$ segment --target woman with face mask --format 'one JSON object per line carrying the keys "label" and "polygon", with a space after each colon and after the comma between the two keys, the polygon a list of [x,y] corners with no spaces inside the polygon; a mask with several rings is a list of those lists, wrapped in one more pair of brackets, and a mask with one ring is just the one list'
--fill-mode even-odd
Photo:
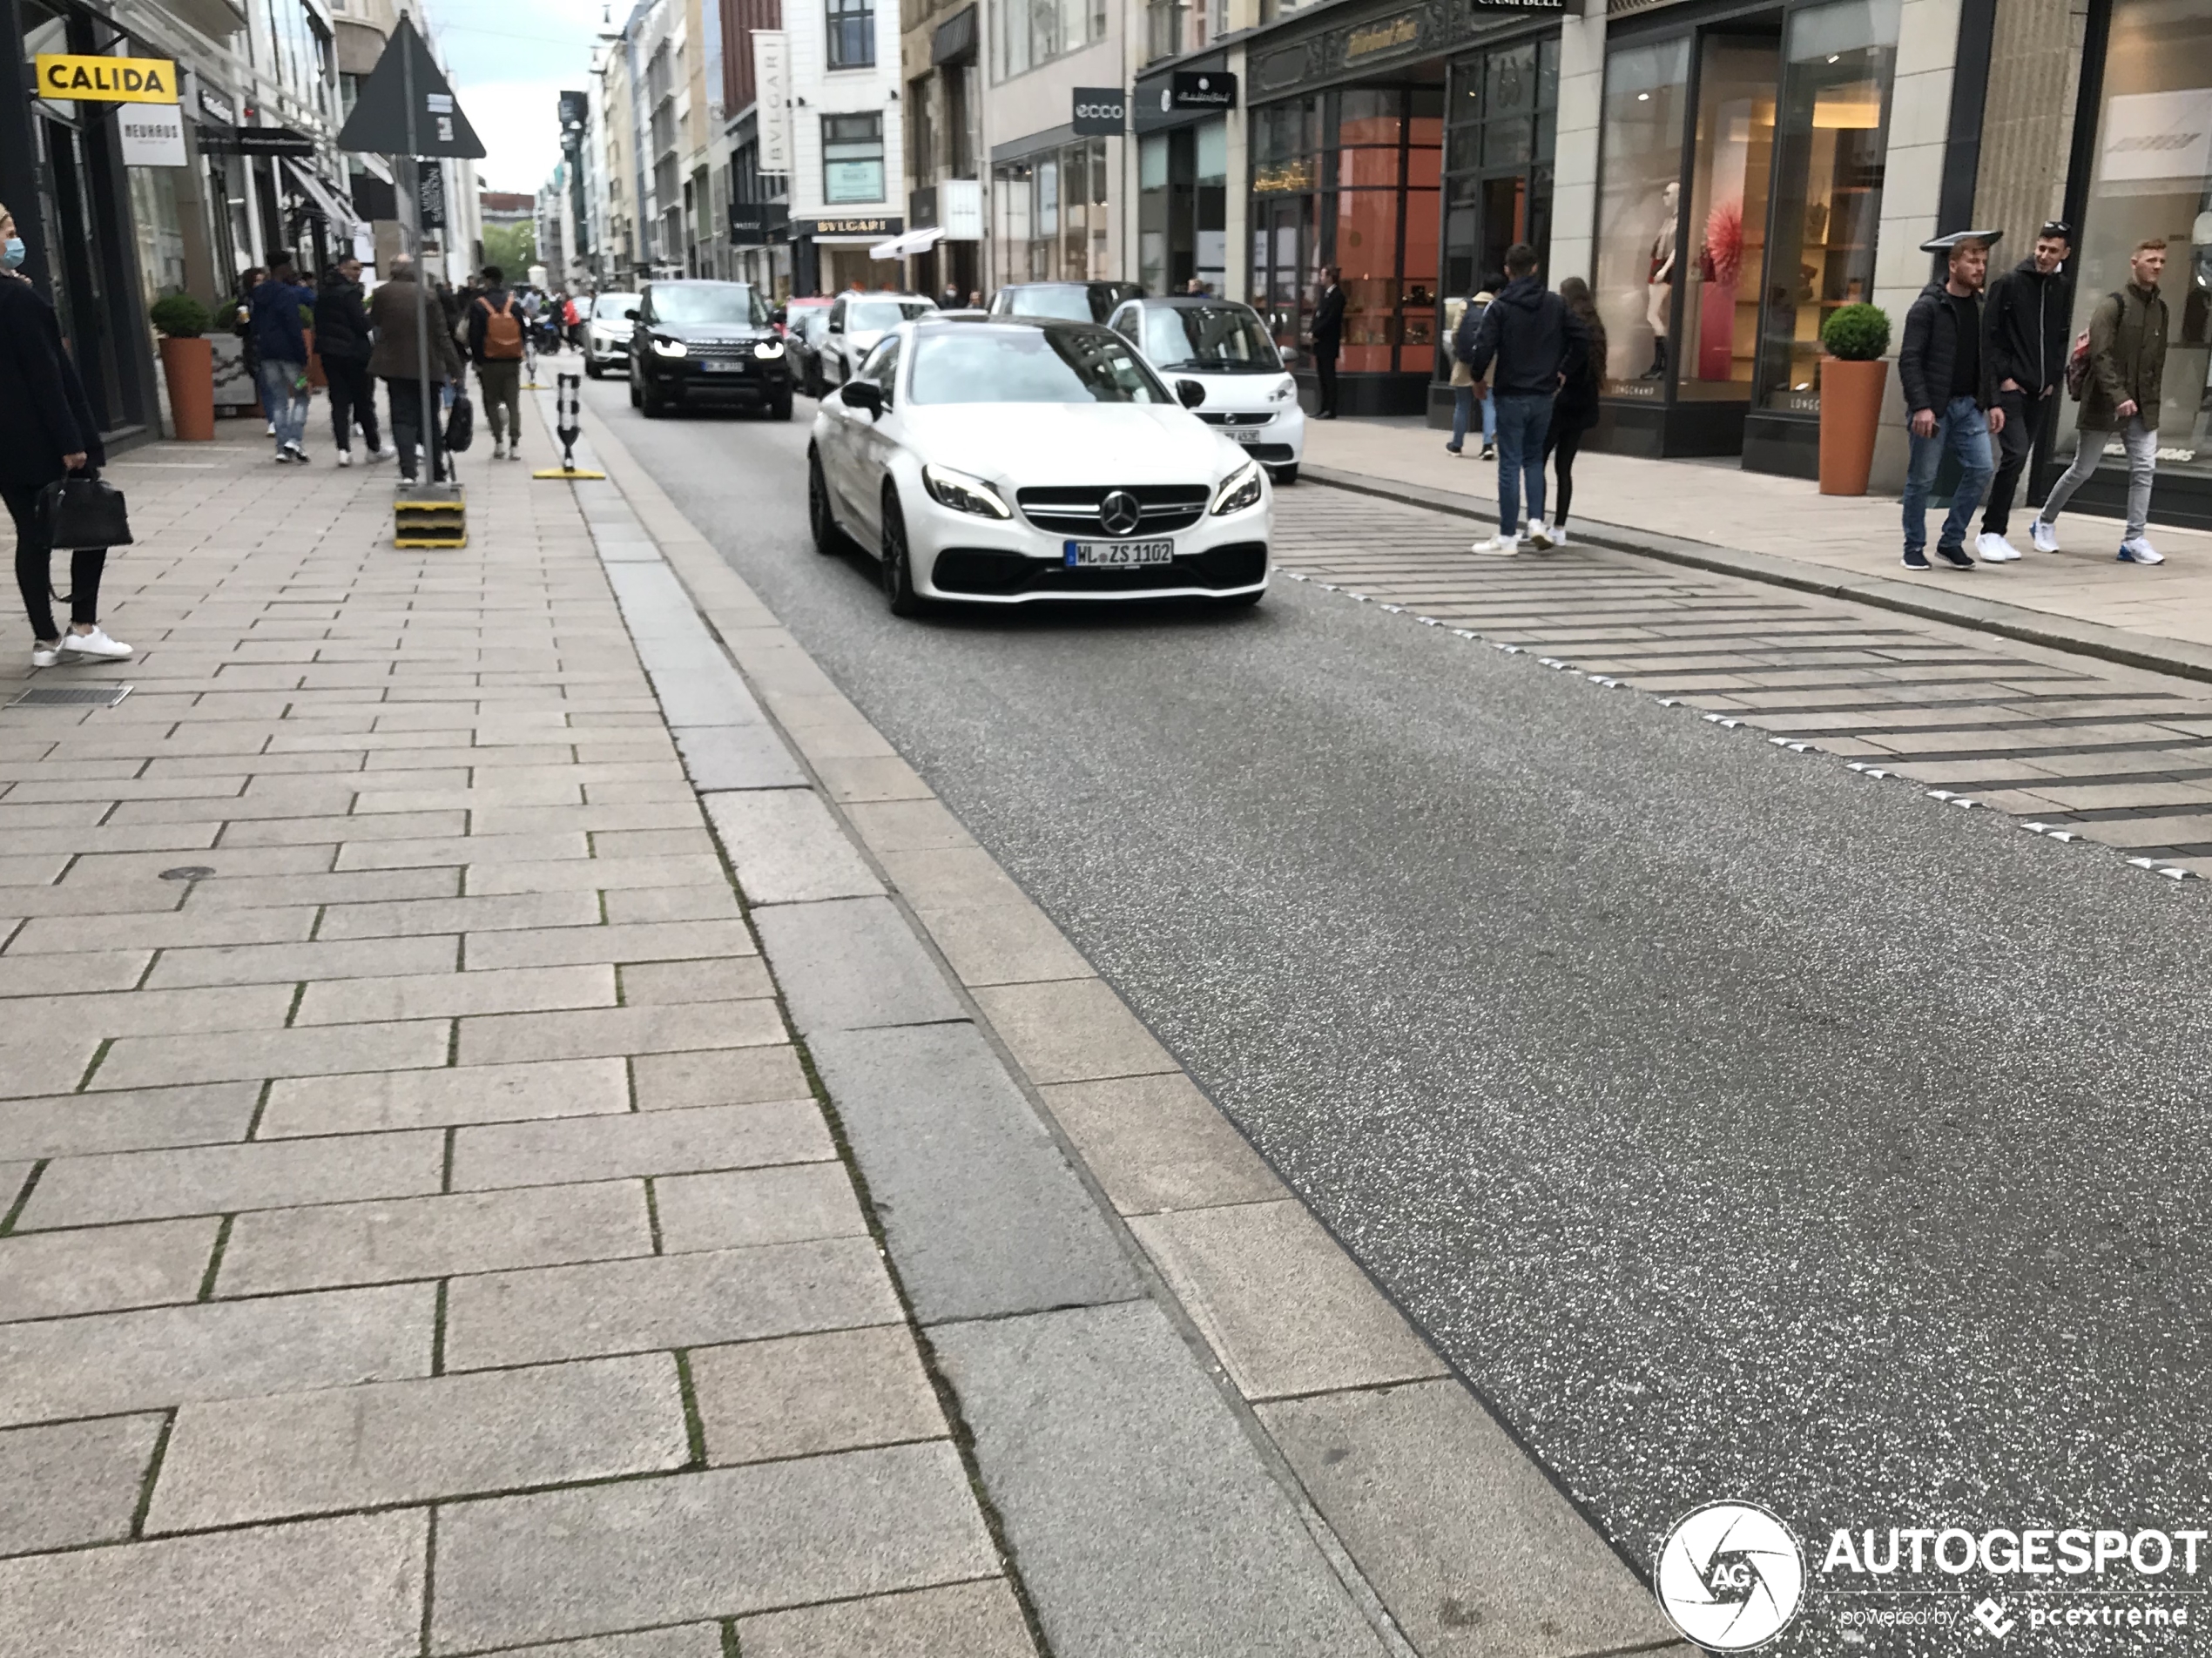
{"label": "woman with face mask", "polygon": [[24,245],[10,212],[0,205],[0,237],[9,280],[0,280],[0,493],[17,529],[17,575],[33,634],[32,665],[43,669],[62,660],[125,659],[133,650],[109,637],[98,624],[98,594],[105,559],[105,549],[72,550],[71,595],[73,626],[65,635],[57,631],[51,609],[51,548],[36,513],[38,496],[44,486],[72,471],[105,464],[105,456],[83,386],[63,344],[55,311],[16,270],[24,258]]}

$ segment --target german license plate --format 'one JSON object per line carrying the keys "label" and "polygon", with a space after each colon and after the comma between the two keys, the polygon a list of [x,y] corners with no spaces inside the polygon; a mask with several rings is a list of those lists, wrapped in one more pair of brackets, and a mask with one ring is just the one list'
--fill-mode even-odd
{"label": "german license plate", "polygon": [[1229,427],[1224,428],[1228,435],[1239,443],[1249,445],[1259,442],[1262,437],[1262,429],[1256,428],[1246,428]]}
{"label": "german license plate", "polygon": [[738,361],[721,361],[707,360],[703,364],[705,370],[711,374],[736,374],[745,372],[746,365]]}
{"label": "german license plate", "polygon": [[1064,563],[1067,567],[1116,567],[1168,563],[1174,558],[1174,544],[1171,540],[1159,540],[1100,543],[1072,540],[1063,543]]}

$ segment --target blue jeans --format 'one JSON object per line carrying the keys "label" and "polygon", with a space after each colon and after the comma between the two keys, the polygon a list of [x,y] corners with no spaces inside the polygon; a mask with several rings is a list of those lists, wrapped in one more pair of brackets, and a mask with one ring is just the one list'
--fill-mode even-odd
{"label": "blue jeans", "polygon": [[[1472,387],[1454,387],[1454,412],[1451,439],[1447,447],[1454,453],[1461,451],[1471,423],[1474,395]],[[1484,443],[1487,448],[1494,443],[1496,426],[1495,404],[1490,396],[1486,395],[1481,401]]]}
{"label": "blue jeans", "polygon": [[1986,417],[1971,396],[1953,397],[1937,414],[1937,428],[1932,436],[1909,435],[1910,458],[1903,499],[1904,549],[1908,552],[1925,550],[1926,543],[1925,519],[1927,502],[1944,451],[1948,447],[1962,468],[1951,506],[1939,534],[1939,546],[1962,549],[1972,517],[1995,472]]}
{"label": "blue jeans", "polygon": [[260,365],[260,387],[265,414],[274,427],[277,445],[299,444],[303,439],[309,408],[309,397],[306,389],[293,389],[304,378],[306,370],[304,363],[263,359]]}
{"label": "blue jeans", "polygon": [[1493,396],[1499,477],[1500,529],[1501,536],[1518,536],[1524,479],[1530,523],[1542,521],[1545,505],[1544,443],[1554,404],[1549,395],[1512,395],[1497,394]]}

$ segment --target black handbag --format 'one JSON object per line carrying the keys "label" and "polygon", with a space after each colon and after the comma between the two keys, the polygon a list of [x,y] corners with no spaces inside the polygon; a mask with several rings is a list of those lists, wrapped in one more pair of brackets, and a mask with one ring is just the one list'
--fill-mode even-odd
{"label": "black handbag", "polygon": [[472,444],[474,434],[474,414],[472,403],[464,391],[456,394],[449,413],[444,436],[444,446],[448,451],[455,454],[465,453]]}
{"label": "black handbag", "polygon": [[66,550],[111,548],[132,543],[124,492],[98,476],[97,468],[89,468],[53,481],[43,488],[37,501],[37,516],[51,547]]}

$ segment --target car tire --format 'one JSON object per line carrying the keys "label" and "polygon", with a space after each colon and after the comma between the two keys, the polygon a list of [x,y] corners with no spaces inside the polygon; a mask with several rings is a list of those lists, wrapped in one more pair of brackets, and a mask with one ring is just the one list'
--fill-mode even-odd
{"label": "car tire", "polygon": [[822,556],[839,556],[851,549],[853,543],[836,522],[818,452],[810,446],[808,455],[808,516],[810,530],[816,551]]}
{"label": "car tire", "polygon": [[602,378],[604,374],[602,367],[587,355],[583,364],[584,372],[587,377],[595,380]]}
{"label": "car tire", "polygon": [[1300,468],[1297,463],[1293,464],[1276,469],[1272,475],[1272,481],[1278,484],[1296,484]]}
{"label": "car tire", "polygon": [[887,488],[883,506],[881,577],[888,609],[894,617],[909,619],[923,615],[928,608],[927,602],[916,593],[914,585],[902,516],[894,493]]}
{"label": "car tire", "polygon": [[655,391],[649,379],[643,384],[639,406],[644,415],[649,420],[663,418],[668,413],[668,399]]}
{"label": "car tire", "polygon": [[790,390],[786,390],[773,400],[767,411],[768,418],[779,421],[789,421],[792,415],[792,397]]}
{"label": "car tire", "polygon": [[643,402],[638,380],[634,373],[629,376],[629,400],[631,407],[634,409],[642,408]]}

